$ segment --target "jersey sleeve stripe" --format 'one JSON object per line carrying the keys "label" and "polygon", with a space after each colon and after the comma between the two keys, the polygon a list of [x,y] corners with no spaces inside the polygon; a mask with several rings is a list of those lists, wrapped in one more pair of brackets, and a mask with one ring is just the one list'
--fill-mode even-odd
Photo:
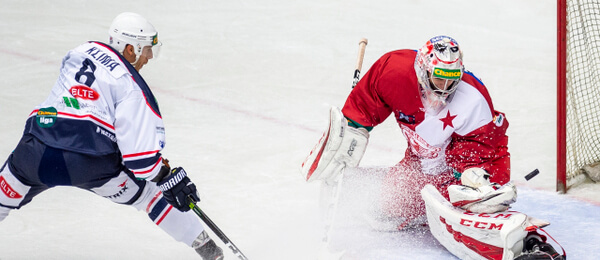
{"label": "jersey sleeve stripe", "polygon": [[123,155],[123,158],[129,158],[141,156],[152,154],[158,153],[161,150],[153,150],[155,151],[150,151],[138,153],[130,154]]}
{"label": "jersey sleeve stripe", "polygon": [[[127,167],[136,175],[144,175],[153,172],[160,163],[162,161],[162,157],[158,157],[160,158],[150,167],[142,168],[135,168]],[[125,163],[126,167],[128,164],[126,161]]]}

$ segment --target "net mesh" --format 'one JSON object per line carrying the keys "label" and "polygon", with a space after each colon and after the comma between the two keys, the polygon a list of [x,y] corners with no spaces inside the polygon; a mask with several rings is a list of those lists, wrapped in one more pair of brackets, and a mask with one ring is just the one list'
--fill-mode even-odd
{"label": "net mesh", "polygon": [[567,163],[566,167],[567,175],[567,186],[570,186],[581,173],[582,166],[600,161],[600,28],[600,0],[573,0],[567,2],[567,87]]}

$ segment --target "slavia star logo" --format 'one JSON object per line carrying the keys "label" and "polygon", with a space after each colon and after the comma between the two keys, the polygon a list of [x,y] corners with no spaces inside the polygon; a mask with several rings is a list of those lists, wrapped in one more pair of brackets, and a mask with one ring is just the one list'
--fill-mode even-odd
{"label": "slavia star logo", "polygon": [[446,127],[449,126],[453,128],[454,128],[453,123],[453,119],[457,117],[457,115],[451,115],[449,110],[448,109],[446,117],[442,118],[439,120],[443,122],[443,129],[444,131]]}

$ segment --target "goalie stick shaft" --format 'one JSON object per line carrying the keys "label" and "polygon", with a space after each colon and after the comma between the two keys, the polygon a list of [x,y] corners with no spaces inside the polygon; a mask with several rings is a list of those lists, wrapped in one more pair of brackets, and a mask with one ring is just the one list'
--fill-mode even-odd
{"label": "goalie stick shaft", "polygon": [[361,70],[364,57],[366,46],[368,44],[368,40],[366,38],[362,38],[359,42],[359,50],[356,67],[354,73],[353,83],[352,88],[354,88],[358,82],[360,77],[360,72]]}
{"label": "goalie stick shaft", "polygon": [[[342,185],[342,179],[341,174],[335,179],[323,182],[321,187],[322,199],[325,197],[329,200],[326,206],[325,226],[325,230],[320,251],[317,259],[321,260],[328,259],[340,259],[345,252],[346,251],[333,251],[329,248],[334,222],[336,218],[337,206],[340,194],[340,190]],[[353,78],[352,89],[356,86],[360,78],[360,72],[362,65],[366,47],[368,41],[366,38],[362,38],[359,42],[359,49],[358,56]],[[332,172],[341,172],[346,165],[340,165],[341,166],[337,168]]]}
{"label": "goalie stick shaft", "polygon": [[204,223],[213,231],[226,246],[230,248],[237,257],[242,260],[249,260],[239,249],[223,232],[196,204],[191,198],[188,198],[189,206]]}
{"label": "goalie stick shaft", "polygon": [[[340,259],[344,252],[345,251],[333,251],[329,248],[329,244],[331,240],[334,222],[336,218],[337,209],[342,183],[342,176],[339,176],[337,179],[330,182],[323,182],[321,187],[322,191],[321,192],[329,196],[329,201],[326,209],[325,230],[320,251],[317,259],[321,260],[336,259]],[[342,169],[335,169],[340,171]]]}
{"label": "goalie stick shaft", "polygon": [[[338,179],[328,182],[322,182],[322,193],[325,193],[324,189],[329,191],[329,202],[326,209],[325,231],[320,252],[319,253],[318,259],[340,259],[344,252],[345,251],[337,252],[333,252],[329,250],[329,245],[331,238],[331,234],[336,216],[338,200],[339,202],[340,191],[342,184],[342,179],[341,175]],[[353,77],[352,89],[356,86],[360,78],[360,71],[362,67],[366,46],[368,42],[367,38],[362,38],[359,42],[359,49],[357,61]],[[335,169],[334,172],[342,171],[343,167]]]}

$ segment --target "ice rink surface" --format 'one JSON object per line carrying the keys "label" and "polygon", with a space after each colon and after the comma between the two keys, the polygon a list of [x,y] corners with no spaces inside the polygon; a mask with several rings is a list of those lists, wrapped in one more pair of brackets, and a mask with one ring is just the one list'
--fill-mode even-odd
{"label": "ice rink surface", "polygon": [[[509,121],[509,148],[512,155],[512,177],[519,186],[519,200],[513,209],[553,222],[547,229],[565,248],[570,259],[597,259],[600,230],[598,226],[599,204],[581,199],[595,197],[596,186],[572,191],[580,199],[554,193],[556,164],[556,66],[556,7],[554,1],[482,1],[478,0],[382,1],[251,0],[213,1],[0,1],[0,109],[3,119],[0,129],[0,157],[5,160],[19,140],[27,116],[35,106],[46,98],[58,74],[61,60],[67,51],[88,40],[107,41],[108,28],[114,16],[125,11],[139,12],[156,26],[163,45],[159,59],[151,61],[141,72],[157,97],[166,127],[167,145],[163,152],[173,165],[183,166],[198,186],[202,200],[200,206],[251,260],[297,260],[316,259],[323,230],[319,209],[319,184],[305,182],[299,172],[301,163],[326,128],[329,106],[342,106],[350,90],[359,38],[369,38],[363,67],[365,72],[375,60],[388,51],[404,48],[417,49],[432,36],[444,34],[454,37],[463,47],[465,65],[487,85],[496,109],[505,112]],[[43,193],[21,210],[13,211],[0,225],[0,259],[199,259],[194,251],[174,241],[150,222],[145,214],[74,188],[58,187]],[[412,236],[404,232],[380,233],[358,228],[348,230],[348,259],[453,259],[451,255],[435,242],[427,231]],[[389,119],[371,132],[370,144],[361,166],[392,166],[403,157],[406,141],[393,119]],[[541,174],[527,183],[522,177],[537,167]],[[226,248],[226,259],[235,259]]]}

